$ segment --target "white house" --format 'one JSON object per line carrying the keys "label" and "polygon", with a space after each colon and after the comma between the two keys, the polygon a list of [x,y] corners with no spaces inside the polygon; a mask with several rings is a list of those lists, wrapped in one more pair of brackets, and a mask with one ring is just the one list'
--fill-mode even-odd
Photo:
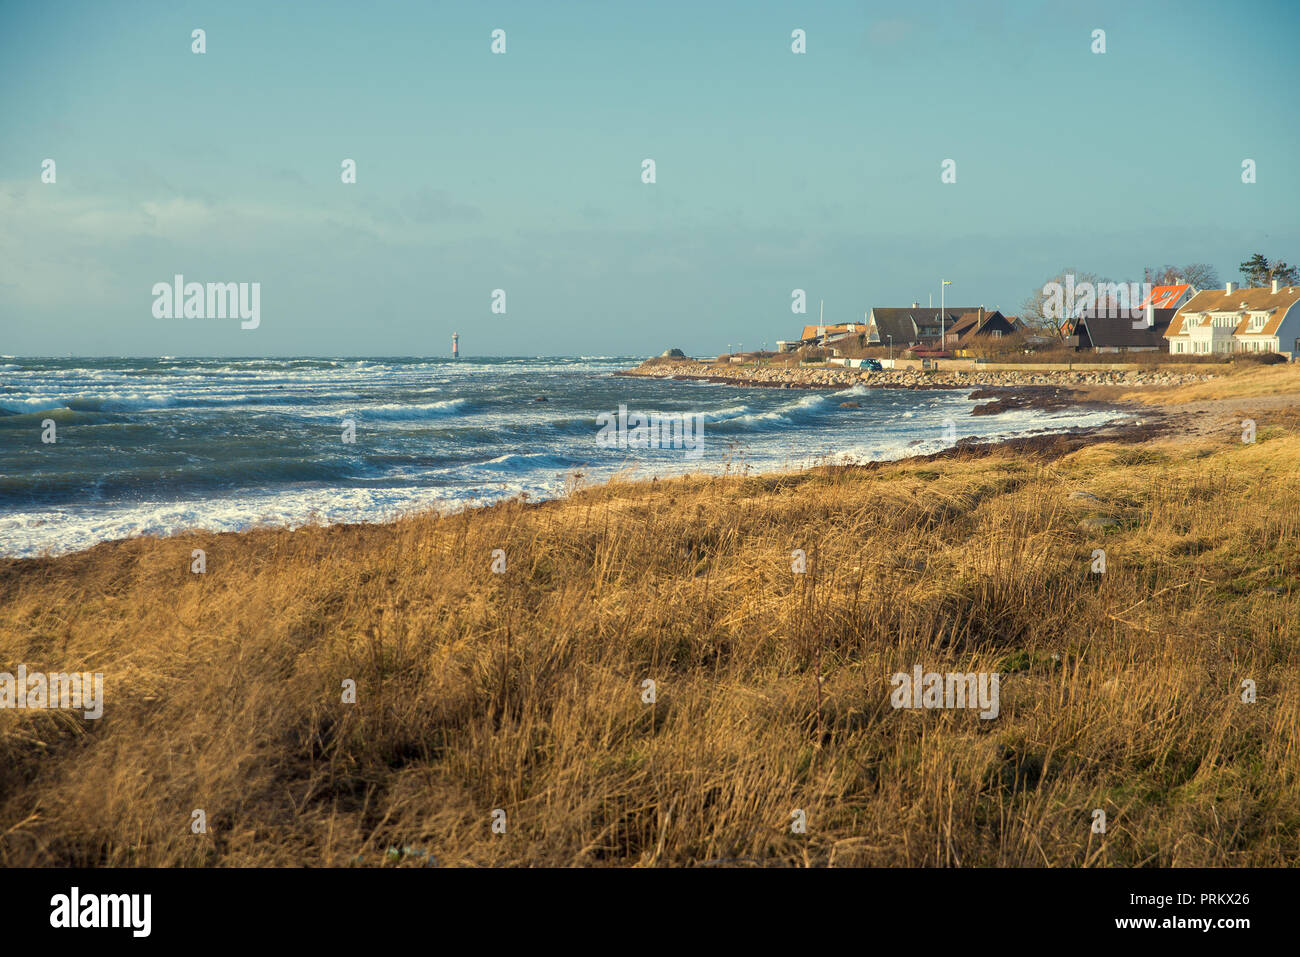
{"label": "white house", "polygon": [[1281,287],[1275,279],[1270,287],[1234,289],[1234,283],[1227,283],[1224,289],[1208,290],[1197,293],[1180,308],[1165,333],[1171,354],[1201,355],[1240,352],[1270,352],[1286,354],[1293,358],[1300,354],[1300,286]]}

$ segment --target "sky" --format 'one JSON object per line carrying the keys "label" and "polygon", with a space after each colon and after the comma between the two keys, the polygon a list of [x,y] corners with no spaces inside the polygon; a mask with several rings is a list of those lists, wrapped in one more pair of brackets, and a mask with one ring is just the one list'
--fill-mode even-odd
{"label": "sky", "polygon": [[[1012,312],[1064,267],[1137,282],[1145,266],[1208,262],[1228,281],[1251,253],[1300,262],[1300,131],[1293,105],[1300,78],[1300,4],[1270,0],[935,2],[484,2],[36,2],[0,1],[0,355],[91,356],[445,356],[456,331],[464,355],[650,355],[675,347],[700,356],[794,337],[823,301],[826,323],[860,320],[871,307],[938,303],[941,278],[951,280],[947,303]],[[179,274],[188,282],[258,282],[261,321],[155,317],[153,288]],[[792,314],[792,290],[806,290],[809,316]],[[806,31],[806,53],[792,53],[793,30]],[[1242,183],[1243,160],[1255,160],[1256,183]],[[343,160],[356,161],[356,183],[343,183]],[[206,53],[193,53],[193,30],[205,30]],[[643,160],[655,160],[655,183],[643,182]],[[44,160],[55,160],[55,182],[42,182]],[[505,53],[491,52],[496,29],[505,31]],[[940,181],[947,159],[955,162],[956,182]],[[1105,53],[1093,53],[1095,30],[1105,30]],[[504,291],[505,313],[491,311],[496,289]]]}

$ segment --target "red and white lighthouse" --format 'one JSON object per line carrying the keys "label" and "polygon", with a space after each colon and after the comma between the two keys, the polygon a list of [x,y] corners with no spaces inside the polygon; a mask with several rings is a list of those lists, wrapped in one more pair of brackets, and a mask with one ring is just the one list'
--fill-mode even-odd
{"label": "red and white lighthouse", "polygon": [[452,358],[459,358],[458,343],[458,339],[459,337],[458,332],[454,332],[452,338]]}

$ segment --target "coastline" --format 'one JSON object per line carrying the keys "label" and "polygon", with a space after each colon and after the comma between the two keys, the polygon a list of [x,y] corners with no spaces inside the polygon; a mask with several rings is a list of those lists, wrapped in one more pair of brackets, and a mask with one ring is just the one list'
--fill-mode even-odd
{"label": "coastline", "polygon": [[[1001,434],[964,437],[957,441],[955,448],[1041,448],[1053,444],[1058,436],[1069,436],[1071,443],[1112,440],[1128,442],[1158,434],[1158,423],[1168,416],[1157,406],[1092,395],[1084,388],[1022,383],[1019,376],[960,376],[968,382],[937,382],[928,374],[922,382],[910,383],[895,377],[834,370],[831,378],[826,370],[791,370],[754,381],[736,369],[723,369],[724,375],[683,375],[675,362],[667,370],[664,363],[651,360],[636,369],[618,369],[608,376],[645,375],[662,381],[703,380],[734,386],[755,385],[833,391],[857,386],[892,389],[938,389],[969,393],[968,397],[979,402],[968,413],[973,416],[986,416],[1011,411],[1068,411],[1074,409],[1126,416],[1125,422],[1061,424],[1053,432]],[[70,542],[46,552],[34,547],[0,556],[0,561],[71,556],[103,544],[127,542],[138,538],[163,539],[191,533],[214,534],[239,534],[263,528],[299,529],[313,525],[384,525],[421,513],[453,515],[484,510],[512,496],[501,496],[463,502],[416,503],[386,509],[386,514],[353,518],[338,514],[312,514],[302,520],[289,515],[273,516],[269,507],[261,519],[233,526],[227,518],[208,526],[201,517],[189,523],[183,520],[106,535],[84,543]],[[944,452],[908,450],[879,458],[869,457],[854,459],[858,465],[873,461],[927,460]],[[750,474],[780,474],[811,466],[788,461],[751,467]],[[533,501],[545,501],[565,496],[564,486],[539,495],[531,490],[526,497]],[[674,472],[656,476],[652,468],[631,480],[648,483],[672,479]],[[834,456],[807,459],[814,466],[832,463]],[[1129,382],[1133,379],[1110,375],[1105,382]],[[1203,377],[1180,377],[1179,382],[1198,381]],[[164,503],[155,510],[170,519]],[[847,458],[833,464],[849,464]]]}
{"label": "coastline", "polygon": [[[0,761],[11,777],[0,802],[0,863],[9,866],[402,866],[432,859],[446,866],[696,865],[741,858],[792,866],[1043,866],[1294,865],[1298,822],[1275,811],[1300,802],[1291,764],[1300,659],[1291,640],[1299,613],[1300,488],[1287,480],[1300,457],[1300,369],[1290,368],[1185,387],[1110,396],[1154,413],[1146,424],[1103,434],[1040,436],[892,461],[764,474],[609,482],[545,502],[510,501],[449,516],[417,514],[393,522],[117,540],[53,559],[0,559],[0,657],[35,668],[105,674],[104,722],[84,723],[54,712],[0,710]],[[889,675],[913,667],[1002,674],[1002,708],[996,719],[891,709]],[[1123,814],[1126,824],[1098,847],[1080,808]],[[211,832],[197,837],[177,823],[177,808],[205,807]],[[1241,677],[1261,677],[1258,703],[1243,709],[1235,690]],[[790,808],[808,810],[808,834],[789,834]],[[807,553],[808,575],[791,574],[791,550]],[[1257,421],[1258,441],[1242,443],[1241,416]],[[509,815],[508,836],[487,826],[497,808]],[[1168,769],[1198,767],[1194,788]],[[193,550],[206,552],[206,572],[191,573]],[[1247,836],[1225,843],[1211,839],[1222,827]],[[1061,732],[1062,697],[1078,720]],[[658,700],[645,704],[645,680],[656,682]],[[356,700],[339,700],[344,682],[355,682]]]}
{"label": "coastline", "polygon": [[[1077,374],[1058,376],[959,373],[946,382],[946,376],[916,373],[905,374],[922,381],[910,382],[904,377],[837,369],[767,370],[764,379],[755,379],[740,368],[711,369],[702,363],[651,360],[634,369],[619,369],[607,374],[614,376],[646,376],[663,381],[704,381],[732,386],[836,391],[854,387],[897,389],[939,389],[962,392],[977,403],[968,413],[973,416],[988,416],[1011,411],[1068,411],[1073,409],[1115,414],[1124,418],[1099,424],[1063,425],[1055,431],[1020,433],[986,438],[964,437],[955,443],[954,449],[1039,449],[1055,446],[1061,436],[1069,447],[1106,441],[1139,442],[1161,435],[1208,434],[1213,431],[1206,413],[1222,412],[1213,403],[1192,413],[1188,405],[1165,406],[1161,401],[1176,392],[1214,387],[1215,375]],[[363,527],[388,524],[422,513],[453,515],[478,513],[512,497],[502,496],[496,499],[395,507],[375,519],[313,514],[304,520],[266,518],[233,528],[227,523],[207,527],[200,521],[118,535],[44,553],[36,549],[0,556],[1,561],[18,561],[71,556],[102,545],[144,539],[164,539],[189,534],[241,534],[269,527],[293,531],[314,525]],[[834,462],[832,458],[813,459],[812,465],[766,464],[748,474],[774,475],[830,464],[864,465],[873,462],[942,460],[946,451],[904,452],[891,457]],[[634,479],[620,473],[619,480],[650,484],[673,479],[674,473],[656,475],[649,470]],[[525,496],[531,501],[551,501],[567,494],[562,487],[546,494]],[[1267,393],[1251,401],[1287,404],[1288,399]],[[1054,382],[1026,381],[1053,377]],[[1218,429],[1223,432],[1233,424],[1229,421]]]}
{"label": "coastline", "polygon": [[840,388],[858,385],[869,387],[915,389],[1012,388],[1053,386],[1082,388],[1105,387],[1176,387],[1212,381],[1217,376],[1212,372],[1085,369],[1068,370],[963,370],[935,371],[914,369],[873,371],[834,366],[807,367],[720,365],[695,361],[657,358],[648,360],[635,368],[614,373],[623,376],[672,380],[699,381],[750,387],[805,389]]}

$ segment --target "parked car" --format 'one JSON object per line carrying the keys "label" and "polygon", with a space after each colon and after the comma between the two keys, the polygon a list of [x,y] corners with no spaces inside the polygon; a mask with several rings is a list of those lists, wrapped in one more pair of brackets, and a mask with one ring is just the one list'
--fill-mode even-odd
{"label": "parked car", "polygon": [[883,366],[879,360],[872,358],[864,358],[862,362],[861,368],[871,371],[883,371]]}

